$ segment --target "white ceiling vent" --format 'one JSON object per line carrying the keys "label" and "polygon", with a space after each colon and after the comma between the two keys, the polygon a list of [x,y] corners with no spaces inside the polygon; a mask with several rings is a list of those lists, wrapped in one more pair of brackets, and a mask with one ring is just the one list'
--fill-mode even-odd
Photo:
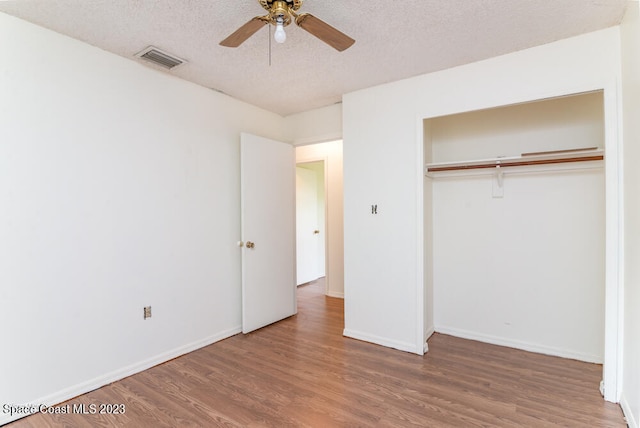
{"label": "white ceiling vent", "polygon": [[136,56],[143,59],[153,63],[166,69],[172,69],[186,62],[186,61],[180,59],[173,55],[163,51],[153,46],[150,46],[142,51],[136,54]]}

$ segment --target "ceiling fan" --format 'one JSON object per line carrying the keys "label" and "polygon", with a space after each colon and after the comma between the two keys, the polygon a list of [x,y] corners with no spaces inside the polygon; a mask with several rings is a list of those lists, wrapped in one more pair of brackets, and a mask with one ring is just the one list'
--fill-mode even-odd
{"label": "ceiling fan", "polygon": [[269,12],[267,15],[254,17],[221,42],[220,45],[234,48],[239,46],[266,24],[270,24],[276,26],[274,37],[277,43],[284,43],[286,36],[284,29],[294,18],[297,25],[311,34],[339,51],[343,51],[355,43],[355,40],[321,20],[308,13],[300,14],[296,13],[302,5],[303,0],[258,0],[260,5]]}

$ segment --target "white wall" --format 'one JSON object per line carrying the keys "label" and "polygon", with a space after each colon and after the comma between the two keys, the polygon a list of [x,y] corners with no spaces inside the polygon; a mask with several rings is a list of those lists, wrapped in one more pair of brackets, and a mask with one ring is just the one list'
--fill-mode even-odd
{"label": "white wall", "polygon": [[640,170],[638,166],[640,159],[640,78],[640,15],[638,2],[630,2],[621,28],[622,60],[622,75],[624,136],[625,206],[625,288],[624,292],[625,306],[623,379],[621,404],[631,428],[640,427],[640,194],[637,190],[640,186]]}
{"label": "white wall", "polygon": [[[3,347],[0,358],[0,403],[55,403],[240,331],[240,251],[236,245],[240,232],[239,167],[239,133],[246,131],[282,140],[283,118],[0,13],[0,127],[0,318],[3,329]],[[143,322],[144,305],[152,305],[153,317]],[[0,414],[0,424],[8,421],[6,414]]]}
{"label": "white wall", "polygon": [[[549,167],[504,168],[503,197],[493,198],[494,172],[490,170],[432,175],[433,199],[424,201],[433,211],[433,239],[434,310],[436,331],[477,340],[602,364],[604,351],[605,275],[605,207],[603,162],[567,164]],[[432,150],[433,162],[492,158],[499,156],[518,156],[523,153],[584,147],[604,147],[604,110],[602,92],[430,119],[431,139],[425,150]]]}
{"label": "white wall", "polygon": [[291,115],[285,118],[285,135],[286,141],[290,141],[295,145],[304,145],[314,143],[328,142],[342,139],[342,104],[335,104],[329,106],[309,111]]}
{"label": "white wall", "polygon": [[[422,119],[534,100],[607,87],[609,91],[618,77],[619,51],[619,32],[616,27],[479,62],[347,94],[343,98],[345,192],[345,335],[421,354],[425,335],[424,279],[426,275],[422,268],[424,258],[423,197],[421,166],[424,156],[422,145]],[[371,214],[371,204],[378,204],[378,215]]]}
{"label": "white wall", "polygon": [[327,226],[326,235],[326,273],[327,295],[334,297],[344,297],[344,255],[343,238],[344,234],[343,217],[343,173],[342,150],[343,144],[341,140],[329,142],[296,147],[296,163],[324,160],[326,173],[325,180],[326,202],[326,222]]}

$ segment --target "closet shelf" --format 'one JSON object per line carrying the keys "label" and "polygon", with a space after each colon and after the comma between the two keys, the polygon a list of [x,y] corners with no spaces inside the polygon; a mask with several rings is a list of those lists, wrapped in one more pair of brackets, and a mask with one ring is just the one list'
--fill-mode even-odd
{"label": "closet shelf", "polygon": [[557,164],[579,162],[600,161],[604,159],[604,150],[597,148],[585,148],[583,149],[574,149],[545,152],[525,153],[519,156],[509,157],[499,157],[487,159],[450,162],[429,163],[425,165],[425,173],[429,175],[440,172],[461,171],[481,169],[529,166]]}

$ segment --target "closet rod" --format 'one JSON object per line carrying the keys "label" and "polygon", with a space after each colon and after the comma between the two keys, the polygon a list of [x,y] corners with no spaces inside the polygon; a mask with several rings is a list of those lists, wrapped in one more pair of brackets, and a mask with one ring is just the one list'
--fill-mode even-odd
{"label": "closet rod", "polygon": [[530,166],[536,165],[553,164],[576,162],[596,161],[603,160],[605,156],[601,155],[597,155],[576,157],[536,160],[519,160],[513,161],[507,160],[503,161],[497,160],[490,163],[463,165],[439,166],[428,167],[426,172],[439,172],[461,170],[483,169],[501,167]]}

